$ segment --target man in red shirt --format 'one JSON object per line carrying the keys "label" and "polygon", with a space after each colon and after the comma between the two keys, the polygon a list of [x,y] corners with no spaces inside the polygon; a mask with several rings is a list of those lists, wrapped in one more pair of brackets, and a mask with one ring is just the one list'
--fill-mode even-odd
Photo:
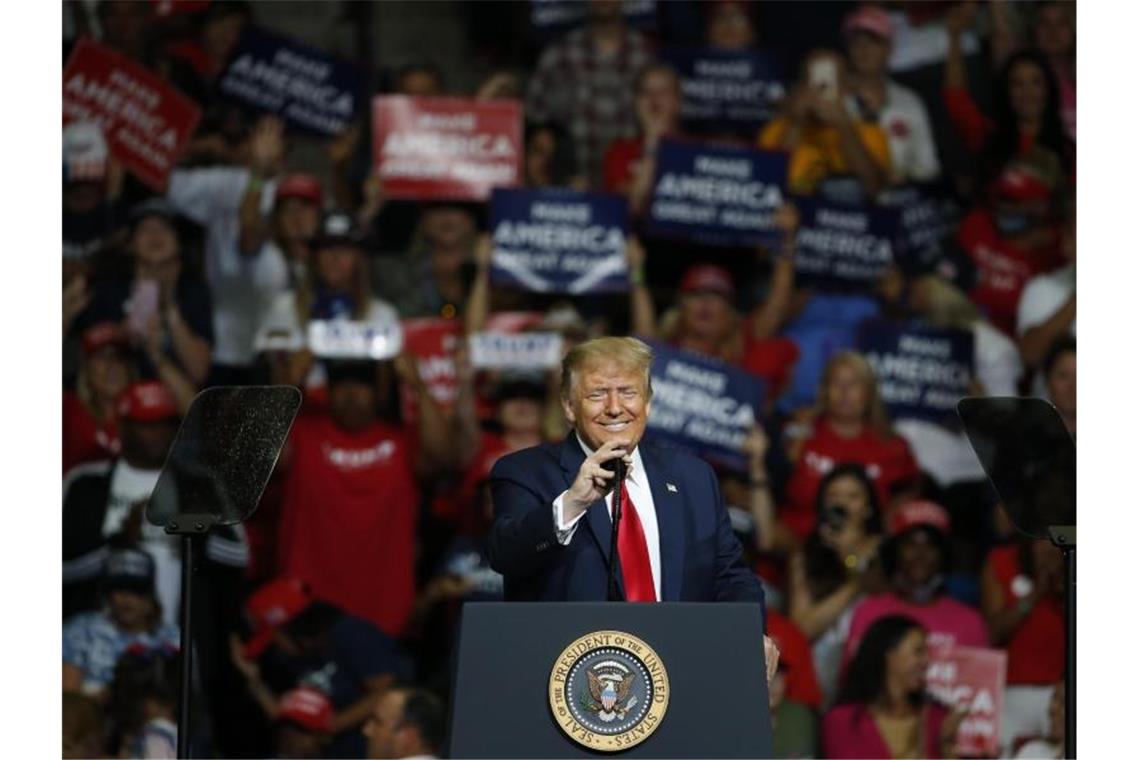
{"label": "man in red shirt", "polygon": [[452,457],[449,428],[411,361],[402,356],[396,363],[400,378],[414,389],[418,405],[416,434],[378,418],[377,366],[371,362],[328,363],[329,411],[298,417],[290,439],[279,540],[281,574],[303,579],[316,595],[368,621],[392,636],[401,635],[415,598],[414,570],[419,493],[416,478],[447,467]]}
{"label": "man in red shirt", "polygon": [[1058,268],[1066,263],[1061,254],[1058,228],[1050,222],[1051,200],[1057,180],[1036,161],[1017,159],[1010,163],[993,183],[990,204],[974,210],[963,220],[957,235],[958,244],[974,263],[978,276],[969,297],[985,312],[991,323],[1009,335],[1014,336],[1018,304],[1022,290],[1032,277]]}

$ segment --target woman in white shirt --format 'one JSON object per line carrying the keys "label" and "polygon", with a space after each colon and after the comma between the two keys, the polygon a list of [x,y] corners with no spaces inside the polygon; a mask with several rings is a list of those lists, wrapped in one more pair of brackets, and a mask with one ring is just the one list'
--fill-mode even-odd
{"label": "woman in white shirt", "polygon": [[388,303],[372,295],[364,239],[351,216],[335,210],[326,216],[312,244],[312,264],[297,287],[276,296],[261,319],[255,346],[256,350],[269,356],[270,375],[274,382],[297,385],[313,390],[324,386],[323,370],[315,359],[320,347],[311,345],[312,323],[348,321],[366,324],[391,333],[399,341],[399,320],[396,310]]}

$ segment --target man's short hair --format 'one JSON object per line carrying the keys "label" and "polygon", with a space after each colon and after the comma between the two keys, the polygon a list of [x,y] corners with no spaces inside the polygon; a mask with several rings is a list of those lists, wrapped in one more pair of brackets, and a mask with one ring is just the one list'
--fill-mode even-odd
{"label": "man's short hair", "polygon": [[422,689],[414,688],[407,690],[402,713],[402,724],[414,726],[418,731],[423,742],[433,754],[438,754],[442,747],[444,739],[444,709],[441,700],[432,693]]}
{"label": "man's short hair", "polygon": [[647,398],[652,396],[650,373],[653,357],[652,349],[644,342],[634,337],[617,337],[607,336],[580,343],[567,353],[562,362],[561,392],[563,399],[569,399],[571,386],[576,373],[608,363],[613,363],[625,370],[644,374]]}

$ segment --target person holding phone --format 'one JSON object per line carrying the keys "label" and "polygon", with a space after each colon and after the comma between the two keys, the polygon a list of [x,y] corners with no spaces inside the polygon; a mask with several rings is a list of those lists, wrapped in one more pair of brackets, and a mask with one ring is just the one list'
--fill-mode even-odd
{"label": "person holding phone", "polygon": [[816,504],[819,521],[801,550],[794,554],[790,563],[789,594],[789,616],[812,642],[812,657],[826,704],[831,702],[837,691],[840,660],[853,609],[863,594],[880,590],[884,583],[877,553],[882,539],[882,521],[875,488],[861,463],[840,463],[821,482],[817,495]]}
{"label": "person holding phone", "polygon": [[166,382],[175,375],[162,365],[167,361],[190,385],[197,386],[205,381],[209,372],[213,340],[212,302],[207,284],[190,259],[184,255],[178,215],[174,208],[162,198],[153,198],[132,208],[127,249],[130,269],[108,272],[93,281],[91,303],[75,322],[74,329],[82,330],[104,321],[120,322],[133,343],[145,353],[140,359],[140,375],[146,379],[160,377]]}
{"label": "person holding phone", "polygon": [[886,186],[891,170],[890,150],[886,134],[876,122],[850,115],[842,98],[847,86],[846,66],[842,57],[834,51],[819,48],[807,56],[799,79],[792,88],[784,103],[781,115],[769,123],[758,135],[758,147],[768,150],[785,150],[791,153],[788,174],[789,191],[813,195],[826,178],[853,174],[865,198],[873,198]]}

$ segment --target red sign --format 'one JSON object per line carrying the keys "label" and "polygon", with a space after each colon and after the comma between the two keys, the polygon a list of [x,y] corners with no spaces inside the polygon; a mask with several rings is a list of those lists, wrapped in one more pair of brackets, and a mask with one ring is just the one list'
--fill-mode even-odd
{"label": "red sign", "polygon": [[514,100],[478,101],[472,99],[395,96],[380,96],[373,100],[373,163],[384,183],[385,194],[391,198],[422,199],[487,200],[492,188],[513,186],[519,182],[523,149],[521,105]]}
{"label": "red sign", "polygon": [[[403,319],[404,351],[414,357],[421,377],[426,384],[433,399],[446,410],[450,410],[454,404],[458,393],[458,385],[454,354],[457,342],[461,334],[460,321],[437,318]],[[414,419],[414,401],[405,388],[402,399],[404,420]]]}
{"label": "red sign", "polygon": [[957,735],[956,757],[996,757],[999,751],[1002,704],[1006,673],[1007,656],[1004,651],[969,647],[954,647],[938,650],[931,649],[931,662],[927,675],[928,692],[946,704],[966,711]]}
{"label": "red sign", "polygon": [[63,125],[76,121],[92,121],[100,123],[112,154],[129,170],[154,189],[163,191],[170,172],[197,125],[201,114],[196,104],[150,71],[125,56],[83,38],[77,44],[63,72]]}

